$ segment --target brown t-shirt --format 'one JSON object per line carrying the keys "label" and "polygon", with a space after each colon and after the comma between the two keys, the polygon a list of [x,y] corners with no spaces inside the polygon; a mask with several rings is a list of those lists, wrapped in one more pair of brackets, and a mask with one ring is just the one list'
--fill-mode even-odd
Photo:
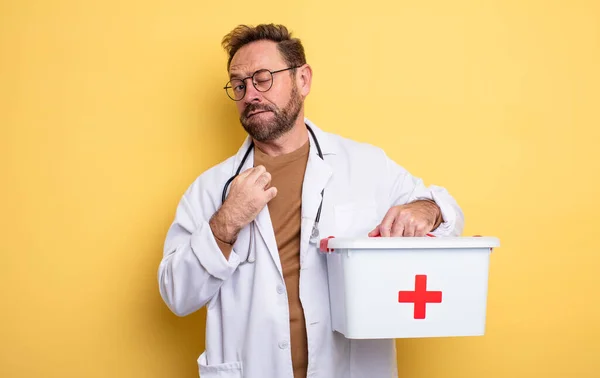
{"label": "brown t-shirt", "polygon": [[281,263],[288,298],[290,321],[291,353],[295,378],[305,378],[307,373],[308,355],[306,330],[304,313],[299,296],[301,207],[302,188],[310,146],[308,140],[302,147],[290,153],[275,157],[269,156],[255,147],[254,165],[263,165],[272,177],[270,186],[277,187],[277,195],[267,204],[273,226]]}
{"label": "brown t-shirt", "polygon": [[[269,186],[277,187],[277,195],[267,204],[274,231],[280,258],[288,298],[290,321],[290,338],[292,361],[295,378],[305,378],[307,373],[308,353],[306,329],[304,313],[299,296],[300,252],[301,204],[302,188],[310,146],[308,140],[302,147],[290,153],[275,157],[267,155],[255,146],[254,166],[263,165],[271,175],[271,182]],[[233,246],[217,239],[217,243],[226,257],[230,254]]]}

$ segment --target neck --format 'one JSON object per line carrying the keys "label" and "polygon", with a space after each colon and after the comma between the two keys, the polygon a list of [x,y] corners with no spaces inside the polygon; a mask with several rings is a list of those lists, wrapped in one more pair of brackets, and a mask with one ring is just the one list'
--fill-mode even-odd
{"label": "neck", "polygon": [[303,146],[308,137],[308,131],[304,123],[304,118],[301,113],[291,130],[277,139],[272,141],[262,142],[254,141],[257,148],[258,148],[266,154],[270,156],[280,156],[294,151]]}

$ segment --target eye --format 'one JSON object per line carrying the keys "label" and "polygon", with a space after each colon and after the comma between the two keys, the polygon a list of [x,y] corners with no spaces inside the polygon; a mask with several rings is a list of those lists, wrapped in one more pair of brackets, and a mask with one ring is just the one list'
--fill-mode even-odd
{"label": "eye", "polygon": [[241,92],[245,90],[245,86],[244,84],[240,84],[233,87],[233,90],[236,92]]}

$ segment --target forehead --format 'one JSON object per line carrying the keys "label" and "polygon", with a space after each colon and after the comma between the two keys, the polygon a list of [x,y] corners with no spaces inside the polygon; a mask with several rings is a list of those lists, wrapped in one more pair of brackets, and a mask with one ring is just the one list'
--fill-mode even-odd
{"label": "forehead", "polygon": [[267,68],[267,69],[284,68],[285,62],[277,49],[277,44],[272,41],[267,41],[263,40],[250,43],[239,49],[234,56],[231,62],[229,72],[230,76],[237,75],[249,76],[257,70]]}

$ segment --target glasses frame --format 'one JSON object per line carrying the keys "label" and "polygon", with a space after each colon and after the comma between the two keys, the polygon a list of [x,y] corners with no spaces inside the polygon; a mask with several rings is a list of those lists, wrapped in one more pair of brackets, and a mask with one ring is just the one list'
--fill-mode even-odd
{"label": "glasses frame", "polygon": [[[256,71],[250,76],[246,77],[242,79],[233,79],[228,82],[223,88],[230,99],[234,101],[241,101],[245,97],[246,93],[246,83],[245,85],[247,79],[252,79],[252,84],[256,90],[263,93],[268,91],[272,88],[274,80],[274,74],[281,72],[290,70],[295,69],[302,66],[293,66],[282,69],[273,71],[266,69],[261,69]],[[269,86],[266,90],[262,90],[258,89],[257,84],[255,81],[255,76],[260,73],[263,73],[268,71],[271,75],[271,82]],[[240,99],[236,99],[229,95],[228,88],[233,88],[230,83],[234,80],[238,80],[244,83],[244,92]]]}

